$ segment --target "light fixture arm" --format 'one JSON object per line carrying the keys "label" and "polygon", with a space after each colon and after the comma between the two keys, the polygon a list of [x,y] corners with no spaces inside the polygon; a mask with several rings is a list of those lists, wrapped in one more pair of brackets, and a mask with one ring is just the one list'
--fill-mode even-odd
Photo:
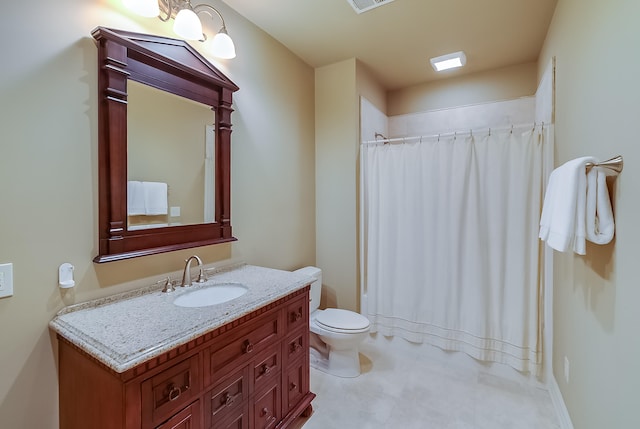
{"label": "light fixture arm", "polygon": [[[166,22],[170,20],[171,18],[175,16],[174,8],[175,8],[173,0],[159,0],[160,12],[161,12],[159,16],[158,17],[161,21]],[[161,16],[163,11],[166,15],[166,17]]]}
{"label": "light fixture arm", "polygon": [[221,32],[227,33],[225,22],[223,17],[219,11],[212,6],[208,4],[199,4],[191,8],[197,13],[203,12],[207,13],[213,20],[213,14],[212,14],[206,9],[209,9],[217,14],[217,15],[220,19],[222,23]]}

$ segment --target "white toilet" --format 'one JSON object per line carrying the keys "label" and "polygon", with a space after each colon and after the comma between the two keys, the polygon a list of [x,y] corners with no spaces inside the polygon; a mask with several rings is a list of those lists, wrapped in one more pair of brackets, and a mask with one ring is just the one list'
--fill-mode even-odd
{"label": "white toilet", "polygon": [[315,368],[327,373],[341,377],[357,377],[360,373],[360,366],[358,348],[359,344],[366,338],[370,328],[370,321],[365,317],[352,311],[332,308],[323,310],[319,309],[322,285],[322,271],[316,267],[305,267],[295,271],[315,279],[310,288],[310,306],[309,313],[311,337],[310,342],[310,365]]}

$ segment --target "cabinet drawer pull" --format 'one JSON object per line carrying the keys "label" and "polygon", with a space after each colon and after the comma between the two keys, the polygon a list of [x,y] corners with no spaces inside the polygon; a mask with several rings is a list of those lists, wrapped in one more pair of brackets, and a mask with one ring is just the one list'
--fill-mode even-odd
{"label": "cabinet drawer pull", "polygon": [[250,340],[245,340],[245,342],[243,344],[243,353],[250,353],[253,351],[253,347],[254,347]]}
{"label": "cabinet drawer pull", "polygon": [[227,406],[227,407],[231,406],[234,402],[235,397],[231,395],[227,392],[223,397],[221,401],[223,405]]}
{"label": "cabinet drawer pull", "polygon": [[270,372],[272,367],[270,367],[266,364],[263,364],[260,372],[262,375],[266,375]]}
{"label": "cabinet drawer pull", "polygon": [[300,342],[294,342],[296,343],[292,343],[290,347],[290,352],[293,353],[297,352],[298,351],[302,348],[302,344],[298,343]]}
{"label": "cabinet drawer pull", "polygon": [[298,387],[296,383],[292,382],[291,384],[290,382],[290,391],[292,391],[296,389]]}
{"label": "cabinet drawer pull", "polygon": [[173,401],[177,399],[178,399],[182,392],[182,391],[180,388],[173,385],[171,385],[170,388],[168,397],[169,399],[169,401]]}
{"label": "cabinet drawer pull", "polygon": [[291,318],[290,316],[291,322],[295,322],[299,321],[302,317],[302,310],[301,310],[297,312],[291,312]]}

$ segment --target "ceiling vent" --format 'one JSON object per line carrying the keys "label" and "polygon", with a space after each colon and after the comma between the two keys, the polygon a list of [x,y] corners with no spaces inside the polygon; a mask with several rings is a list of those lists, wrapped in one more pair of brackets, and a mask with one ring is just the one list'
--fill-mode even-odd
{"label": "ceiling vent", "polygon": [[352,6],[356,13],[360,14],[367,11],[392,2],[393,0],[346,0]]}

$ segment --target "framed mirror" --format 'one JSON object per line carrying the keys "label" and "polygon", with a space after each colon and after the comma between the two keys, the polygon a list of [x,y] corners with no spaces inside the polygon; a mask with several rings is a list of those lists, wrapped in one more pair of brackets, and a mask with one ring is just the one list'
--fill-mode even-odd
{"label": "framed mirror", "polygon": [[181,40],[97,27],[92,33],[98,44],[99,81],[99,249],[94,261],[100,263],[188,248],[233,241],[230,214],[230,150],[232,95],[239,88],[189,45]]}

